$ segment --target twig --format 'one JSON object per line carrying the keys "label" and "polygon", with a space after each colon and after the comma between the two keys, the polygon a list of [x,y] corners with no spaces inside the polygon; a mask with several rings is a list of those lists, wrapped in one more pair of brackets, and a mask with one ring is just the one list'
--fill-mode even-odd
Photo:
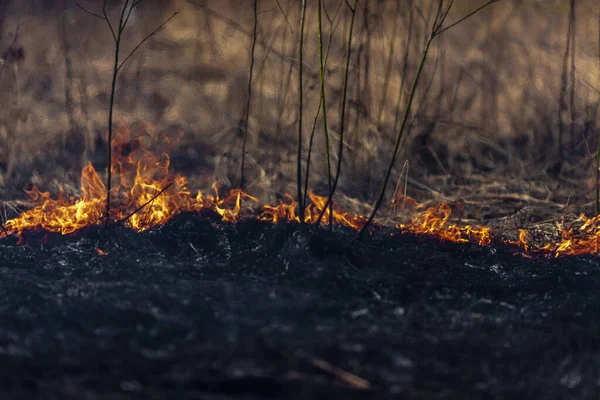
{"label": "twig", "polygon": [[112,141],[113,133],[112,129],[113,121],[114,102],[115,98],[117,77],[119,71],[135,52],[150,38],[163,30],[168,22],[176,16],[179,12],[176,12],[169,18],[143,39],[125,58],[122,62],[119,63],[119,58],[122,35],[126,27],[134,8],[140,4],[143,0],[127,0],[123,3],[116,32],[106,11],[107,0],[103,0],[102,15],[95,13],[89,11],[76,2],[76,5],[82,10],[89,15],[105,20],[110,30],[115,43],[114,61],[111,88],[108,116],[108,149],[107,153],[108,162],[108,166],[106,186],[106,197],[105,220],[107,225],[110,221],[111,200],[112,178]]}
{"label": "twig", "polygon": [[333,17],[330,16],[327,10],[326,4],[324,2],[323,5],[323,10],[326,17],[331,27],[333,24],[333,23],[337,18],[339,14],[339,12],[343,3],[340,2],[337,7],[336,11],[333,15]]}
{"label": "twig", "polygon": [[[403,197],[407,196],[406,195],[406,192],[408,180],[408,160],[405,160],[404,164],[398,177],[397,183],[395,187],[395,189],[392,196],[392,204],[394,204],[396,200],[398,191],[400,187],[401,181],[401,179],[406,169],[406,177],[405,181]],[[404,204],[404,198],[403,200],[403,206]]]}
{"label": "twig", "polygon": [[105,17],[98,14],[92,12],[86,9],[77,2],[75,2],[75,5],[83,11],[89,15],[92,16],[96,17],[100,19],[105,19]]}
{"label": "twig", "polygon": [[370,385],[369,381],[334,365],[327,361],[314,355],[310,354],[303,350],[299,349],[295,351],[295,355],[300,357],[308,361],[315,367],[335,377],[355,389],[369,389]]}
{"label": "twig", "polygon": [[438,25],[438,17],[439,17],[442,4],[442,0],[440,1],[438,12],[434,21],[432,29],[427,39],[424,47],[421,56],[409,95],[403,118],[399,130],[388,166],[380,192],[373,209],[366,223],[359,232],[358,237],[362,236],[372,222],[383,201],[385,193],[397,155],[411,108],[420,76],[422,72],[430,46],[435,36],[435,30]]}
{"label": "twig", "polygon": [[437,9],[430,33],[425,42],[421,56],[409,95],[401,124],[397,134],[395,143],[380,192],[370,215],[367,221],[360,230],[356,239],[360,238],[366,231],[373,220],[383,201],[387,187],[395,162],[411,109],[412,104],[416,93],[416,89],[432,42],[435,38],[444,32],[475,14],[487,6],[501,0],[490,0],[482,6],[457,21],[446,28],[442,28],[445,20],[448,15],[455,0],[450,0],[446,8],[443,7],[444,0],[439,0]]}
{"label": "twig", "polygon": [[[490,5],[500,1],[501,0],[489,0],[489,1],[471,12],[455,22],[448,26],[440,30],[436,33],[436,37],[437,36],[443,33],[464,21]],[[446,11],[446,15],[447,17],[447,13]],[[448,10],[449,12],[449,7]]]}
{"label": "twig", "polygon": [[303,107],[303,56],[304,36],[304,32],[306,9],[306,0],[302,0],[302,8],[300,26],[300,36],[298,60],[298,79],[299,83],[298,90],[299,95],[298,104],[298,134],[297,157],[297,200],[299,208],[299,215],[301,224],[304,224],[304,217],[305,207],[303,198],[302,183],[302,151]]}
{"label": "twig", "polygon": [[[408,69],[408,63],[410,52],[410,45],[412,40],[412,36],[414,19],[413,7],[411,7],[409,11],[409,18],[407,30],[408,32],[406,38],[404,55],[403,56],[403,63],[401,75],[401,80],[397,94],[395,112],[394,118],[393,131],[397,131],[400,116],[400,112],[401,108],[400,105],[403,97],[404,91],[404,87],[406,82],[406,78]],[[412,0],[410,1],[412,4]]]}
{"label": "twig", "polygon": [[[330,194],[332,191],[332,181],[330,157],[329,140],[327,121],[327,110],[325,92],[325,73],[324,68],[323,45],[322,20],[322,0],[318,0],[318,28],[319,48],[320,86],[322,113],[324,137],[324,141],[326,161],[326,167],[328,183],[328,190]],[[330,207],[330,227],[332,220],[332,207]]]}
{"label": "twig", "polygon": [[103,5],[103,14],[106,21],[110,30],[112,35],[115,42],[117,41],[117,38],[113,27],[107,14],[106,10],[106,6],[107,0],[104,0]]}
{"label": "twig", "polygon": [[491,200],[508,200],[519,201],[529,203],[541,204],[550,206],[554,206],[561,209],[567,206],[560,204],[554,202],[550,200],[543,199],[539,199],[526,194],[510,193],[506,194],[500,193],[491,193],[489,194],[484,194],[476,195],[470,200],[462,200],[467,204],[480,204],[482,203],[489,204]]}
{"label": "twig", "polygon": [[153,196],[152,198],[142,205],[125,217],[117,221],[116,223],[122,223],[124,222],[140,211],[145,207],[152,202],[158,197],[172,186],[175,182],[176,181],[172,181],[160,191]]}
{"label": "twig", "polygon": [[[596,169],[595,173],[596,183],[595,181],[596,195],[595,210],[597,215],[600,214],[600,131],[598,137],[598,144],[596,154]],[[598,15],[598,44],[599,46],[598,51],[598,55],[599,65],[600,67],[600,12]],[[597,89],[595,89],[599,95],[600,93]]]}
{"label": "twig", "polygon": [[244,174],[246,146],[250,112],[252,88],[253,71],[255,60],[255,50],[257,39],[258,10],[258,5],[257,7],[258,0],[254,0],[253,3],[254,18],[253,37],[251,49],[251,60],[249,74],[247,93],[247,98],[246,111],[244,121],[244,129],[242,141],[242,154],[240,172],[240,190],[244,189],[245,178]]}
{"label": "twig", "polygon": [[[127,0],[123,6],[119,21],[118,30],[115,42],[115,51],[113,71],[111,86],[111,91],[109,107],[108,124],[108,161],[106,191],[106,198],[105,221],[107,225],[110,223],[111,195],[112,183],[112,135],[113,133],[112,128],[113,122],[114,100],[116,92],[116,86],[119,61],[119,53],[121,41],[121,36],[124,29],[122,25],[125,12],[130,0]],[[105,21],[109,22],[108,16]],[[104,5],[106,5],[106,0],[105,0]],[[105,12],[104,7],[103,10]]]}
{"label": "twig", "polygon": [[349,7],[352,12],[352,14],[349,31],[344,77],[343,79],[341,108],[340,121],[340,133],[337,164],[336,173],[333,184],[330,188],[329,194],[325,204],[315,224],[313,231],[313,236],[318,227],[328,205],[330,206],[330,228],[332,224],[333,212],[332,208],[333,196],[337,186],[341,173],[344,142],[345,119],[346,109],[346,104],[348,80],[350,60],[352,51],[352,45],[353,29],[355,17],[355,11],[358,1],[359,0],[354,0],[354,7]]}
{"label": "twig", "polygon": [[[241,25],[235,21],[222,15],[208,7],[203,2],[198,5],[206,14],[218,19],[222,21],[228,25],[235,30],[247,36],[253,36],[252,32],[247,30]],[[293,67],[297,67],[297,64],[295,58],[291,58],[277,50],[270,44],[261,39],[262,40],[257,40],[257,44],[261,46],[269,53],[277,57],[277,58],[285,60],[291,63]]]}
{"label": "twig", "polygon": [[284,11],[280,4],[279,0],[276,0],[276,2],[277,6],[283,15],[285,20],[291,31],[293,34],[293,28],[289,21],[287,14]]}
{"label": "twig", "polygon": [[353,13],[355,13],[356,5],[356,3],[354,7],[353,7],[350,5],[349,0],[345,0],[345,2],[348,7],[351,11]]}
{"label": "twig", "polygon": [[[320,111],[322,107],[323,98],[319,95],[319,102],[317,107],[317,111],[314,118],[310,136],[309,140],[309,144],[307,152],[307,163],[305,175],[305,181],[303,198],[302,207],[305,208],[307,204],[308,200],[308,190],[310,167],[313,146],[315,131],[316,133],[316,125],[320,115]],[[335,29],[332,25],[330,28],[330,33],[326,52],[325,53],[325,67],[328,63],[328,58],[332,42],[333,34]]]}
{"label": "twig", "polygon": [[376,119],[376,128],[378,131],[381,130],[382,124],[383,110],[387,100],[388,100],[387,95],[392,67],[394,59],[394,51],[396,38],[400,35],[397,35],[398,15],[401,2],[396,2],[394,17],[393,20],[392,35],[389,41],[389,54],[385,71],[384,81],[383,85],[382,92]]}
{"label": "twig", "polygon": [[165,29],[166,24],[172,20],[175,16],[179,14],[179,12],[176,12],[170,16],[167,20],[152,32],[145,37],[143,39],[129,54],[120,64],[117,69],[119,71],[128,60],[135,52],[141,46],[149,39],[153,36],[159,33],[163,30]]}

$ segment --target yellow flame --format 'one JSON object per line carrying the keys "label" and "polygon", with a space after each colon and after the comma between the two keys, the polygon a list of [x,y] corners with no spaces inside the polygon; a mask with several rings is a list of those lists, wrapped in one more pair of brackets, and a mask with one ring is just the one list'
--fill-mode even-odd
{"label": "yellow flame", "polygon": [[[169,221],[178,212],[199,212],[206,209],[211,209],[220,215],[223,221],[237,222],[242,216],[244,202],[251,202],[254,215],[261,220],[276,223],[283,221],[300,222],[297,202],[289,193],[275,206],[260,204],[260,200],[238,189],[232,189],[221,198],[219,185],[216,181],[212,186],[212,194],[205,194],[199,190],[194,196],[188,188],[188,180],[183,176],[169,171],[170,159],[166,151],[161,154],[156,154],[148,150],[153,144],[172,145],[181,139],[181,132],[175,139],[159,134],[153,141],[147,132],[132,133],[129,129],[122,127],[115,131],[114,159],[111,168],[114,177],[111,192],[112,206],[108,220],[114,222],[129,217],[126,222],[129,227],[137,231],[142,231]],[[92,164],[88,163],[82,170],[80,182],[81,196],[68,196],[62,188],[54,199],[48,192],[42,192],[35,186],[27,192],[35,206],[5,223],[0,237],[16,233],[22,240],[24,232],[37,231],[46,231],[69,234],[87,226],[100,224],[105,220],[106,186]],[[435,236],[442,240],[463,243],[472,243],[485,246],[492,243],[493,235],[489,227],[483,226],[460,225],[450,222],[452,208],[446,202],[426,209],[412,198],[400,196],[394,200],[392,206],[396,209],[401,203],[403,212],[415,212],[411,221],[395,225],[399,231]],[[600,225],[600,216],[589,218],[582,214],[576,221],[580,227],[562,230],[560,241],[536,246],[532,244],[530,232],[520,229],[517,241],[503,240],[507,244],[517,247],[527,254],[554,256],[599,253]],[[334,202],[331,217],[334,223],[360,230],[368,220],[364,216],[344,211]],[[309,201],[304,211],[304,223],[315,223],[328,199],[309,190],[308,195]],[[323,222],[330,219],[329,206],[323,214]],[[98,249],[100,256],[106,253]]]}

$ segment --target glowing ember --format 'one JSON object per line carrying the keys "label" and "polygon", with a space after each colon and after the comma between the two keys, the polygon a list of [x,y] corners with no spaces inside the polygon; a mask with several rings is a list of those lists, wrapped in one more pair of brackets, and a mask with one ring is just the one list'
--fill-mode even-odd
{"label": "glowing ember", "polygon": [[[182,212],[198,212],[208,209],[218,213],[223,221],[235,222],[244,215],[253,215],[261,220],[276,223],[283,221],[301,222],[297,212],[298,204],[289,193],[276,206],[262,205],[258,199],[238,189],[232,189],[223,198],[219,194],[219,187],[217,183],[212,184],[212,193],[204,194],[200,191],[192,195],[185,177],[169,171],[170,159],[166,150],[158,155],[148,150],[151,146],[170,145],[179,140],[159,135],[153,140],[147,131],[134,134],[128,129],[122,128],[115,131],[114,159],[111,167],[115,182],[111,192],[112,209],[109,216],[103,216],[107,192],[101,177],[90,163],[82,171],[80,183],[81,196],[77,197],[68,195],[61,189],[55,199],[47,192],[42,192],[35,186],[27,192],[36,206],[4,224],[0,237],[15,234],[22,239],[24,233],[46,231],[69,234],[87,226],[98,225],[104,222],[123,222],[133,230],[142,231],[169,221],[175,215]],[[450,222],[452,211],[450,205],[443,203],[427,209],[413,199],[400,196],[392,202],[392,208],[415,214],[411,221],[395,225],[398,231],[437,237],[442,240],[461,243],[472,243],[483,246],[490,245],[495,238],[490,229],[484,226],[461,225]],[[555,256],[599,253],[600,217],[589,218],[582,214],[576,221],[577,228],[563,229],[561,239],[557,242],[534,247],[529,231],[519,230],[519,240],[511,241],[496,237],[500,241],[519,249],[527,255]],[[332,219],[334,223],[360,230],[366,222],[366,217],[342,210],[334,201]],[[315,223],[326,202],[327,198],[308,191],[309,201],[304,212],[304,223]],[[330,220],[329,208],[322,217],[325,223]],[[98,255],[107,255],[102,249],[97,249]]]}

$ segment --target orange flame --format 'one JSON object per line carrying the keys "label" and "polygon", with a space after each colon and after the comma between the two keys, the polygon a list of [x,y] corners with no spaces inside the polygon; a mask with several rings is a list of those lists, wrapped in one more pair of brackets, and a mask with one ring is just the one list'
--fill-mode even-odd
{"label": "orange flame", "polygon": [[[300,218],[296,213],[298,204],[290,194],[285,194],[285,201],[281,201],[277,206],[262,205],[259,219],[276,223],[281,221],[300,222]],[[323,214],[322,221],[329,221],[331,215],[333,215],[332,220],[337,224],[354,228],[359,229],[363,227],[367,220],[364,216],[356,215],[342,210],[333,202],[333,214],[330,213],[329,205]],[[310,202],[306,207],[304,213],[304,223],[316,223],[327,201],[327,196],[319,196],[309,189],[308,196]]]}
{"label": "orange flame", "polygon": [[[170,159],[166,151],[157,154],[147,150],[152,146],[171,145],[181,138],[181,134],[175,138],[159,135],[152,139],[151,127],[147,126],[145,131],[133,134],[130,130],[122,127],[115,131],[114,159],[111,168],[114,178],[111,194],[112,207],[109,216],[104,215],[107,194],[105,184],[90,162],[83,168],[80,181],[80,193],[79,197],[68,195],[62,188],[54,199],[48,192],[42,192],[35,186],[27,192],[36,206],[5,222],[0,238],[15,233],[21,240],[26,232],[46,231],[69,234],[91,225],[98,225],[106,220],[113,222],[124,220],[131,229],[142,231],[167,222],[175,215],[182,212],[199,212],[208,208],[219,214],[223,221],[235,222],[245,215],[255,215],[261,220],[276,223],[283,221],[300,222],[297,201],[288,193],[276,206],[262,205],[258,199],[238,189],[232,189],[224,197],[220,196],[218,182],[212,185],[213,194],[204,194],[199,190],[194,197],[188,187],[188,181],[184,176],[170,172]],[[442,240],[461,243],[472,243],[484,246],[490,245],[495,237],[488,227],[451,223],[452,209],[446,202],[426,209],[412,198],[400,197],[404,212],[416,213],[409,222],[395,225],[399,232],[434,236]],[[548,256],[579,255],[599,252],[600,228],[600,216],[589,218],[582,214],[576,221],[578,228],[563,229],[559,242],[533,246],[529,232],[520,229],[517,241],[503,240],[507,244],[521,249],[524,253]],[[334,202],[331,217],[334,223],[360,230],[367,220],[364,216],[345,211]],[[315,223],[328,199],[309,190],[303,223]],[[330,220],[329,206],[323,214],[323,223]],[[248,201],[254,204],[243,208]],[[106,255],[99,248],[97,254]]]}
{"label": "orange flame", "polygon": [[462,227],[455,224],[448,224],[452,211],[451,208],[447,203],[442,203],[417,214],[409,224],[398,224],[397,228],[403,231],[418,234],[423,234],[434,235],[442,239],[459,243],[475,242],[482,246],[491,244],[491,233],[489,228],[484,226],[479,226],[475,227],[468,225]]}

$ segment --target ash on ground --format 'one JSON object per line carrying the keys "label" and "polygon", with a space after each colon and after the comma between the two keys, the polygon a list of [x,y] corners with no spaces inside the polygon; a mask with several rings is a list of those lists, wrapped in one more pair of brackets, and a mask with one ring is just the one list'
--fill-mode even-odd
{"label": "ash on ground", "polygon": [[90,229],[71,236],[44,234],[28,235],[24,246],[16,246],[14,239],[4,239],[0,245],[0,389],[3,398],[88,399],[218,398],[223,399],[285,398],[290,399],[329,398],[361,399],[388,398],[440,399],[479,398],[593,399],[598,397],[600,369],[600,261],[594,256],[553,259],[530,259],[514,255],[507,249],[451,244],[414,236],[377,234],[354,243],[355,231],[338,228],[319,230],[311,241],[310,231],[291,224],[274,225],[249,219],[235,224],[215,222],[193,215],[180,215],[165,225],[139,234],[123,228]]}

